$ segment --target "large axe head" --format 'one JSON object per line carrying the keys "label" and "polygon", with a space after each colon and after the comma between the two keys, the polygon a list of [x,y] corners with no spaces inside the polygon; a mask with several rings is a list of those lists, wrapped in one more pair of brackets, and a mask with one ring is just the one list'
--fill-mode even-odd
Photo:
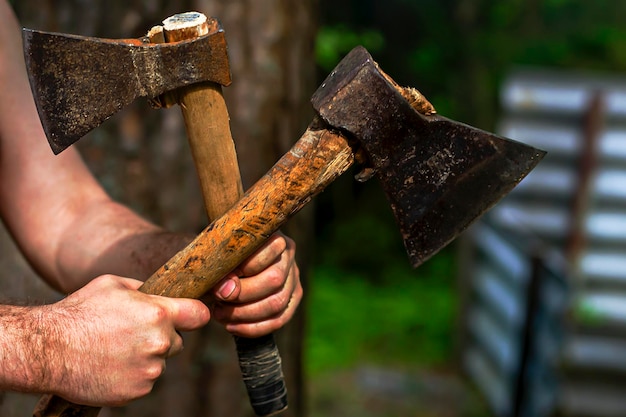
{"label": "large axe head", "polygon": [[412,265],[417,266],[441,249],[511,190],[541,160],[545,153],[534,148],[437,115],[422,101],[410,103],[404,90],[382,71],[363,47],[357,47],[343,59],[312,97],[313,107],[326,123],[354,138],[365,151],[382,184],[400,228]]}
{"label": "large axe head", "polygon": [[231,84],[231,80],[225,35],[216,19],[211,19],[208,26],[214,29],[207,35],[192,40],[169,43],[150,43],[149,38],[115,40],[37,31],[24,29],[23,34],[25,57],[34,98],[44,130],[54,153],[58,154],[121,109],[140,97],[152,98],[184,86],[204,81],[211,81],[225,86]]}

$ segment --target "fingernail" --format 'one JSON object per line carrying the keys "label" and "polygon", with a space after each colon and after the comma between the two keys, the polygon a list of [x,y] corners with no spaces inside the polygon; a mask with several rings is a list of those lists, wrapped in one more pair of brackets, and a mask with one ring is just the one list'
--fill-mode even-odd
{"label": "fingernail", "polygon": [[219,288],[218,292],[221,297],[225,299],[226,299],[231,295],[232,295],[236,288],[236,283],[231,279],[229,279]]}

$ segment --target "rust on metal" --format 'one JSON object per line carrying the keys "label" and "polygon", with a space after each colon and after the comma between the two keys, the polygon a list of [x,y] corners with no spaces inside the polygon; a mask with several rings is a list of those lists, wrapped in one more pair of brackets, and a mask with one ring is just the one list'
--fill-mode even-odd
{"label": "rust on metal", "polygon": [[58,154],[121,109],[140,97],[154,98],[168,91],[200,82],[211,81],[225,86],[232,83],[224,33],[221,29],[197,39],[171,43],[150,43],[140,39],[115,40],[36,31],[25,29],[23,33],[26,62],[28,67],[31,86],[42,123],[53,151]]}
{"label": "rust on metal", "polygon": [[371,167],[381,182],[400,228],[409,257],[414,266],[418,266],[442,248],[512,189],[542,158],[545,153],[534,148],[440,116],[428,109],[429,102],[418,100],[418,107],[406,99],[401,88],[382,71],[363,47],[357,47],[338,65],[312,97],[312,105],[326,123],[355,139],[368,155]]}

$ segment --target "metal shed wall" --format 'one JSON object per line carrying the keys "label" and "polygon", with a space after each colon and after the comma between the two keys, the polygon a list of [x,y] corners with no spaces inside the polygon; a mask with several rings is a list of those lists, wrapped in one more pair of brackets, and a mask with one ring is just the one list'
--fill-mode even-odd
{"label": "metal shed wall", "polygon": [[[491,211],[466,237],[470,253],[463,268],[471,288],[465,323],[467,338],[463,356],[465,368],[489,401],[497,416],[547,416],[558,412],[563,415],[604,417],[626,415],[626,79],[596,74],[580,74],[535,70],[522,70],[511,74],[501,89],[504,114],[497,133],[548,151],[546,158],[514,191]],[[537,264],[543,272],[537,275]]]}

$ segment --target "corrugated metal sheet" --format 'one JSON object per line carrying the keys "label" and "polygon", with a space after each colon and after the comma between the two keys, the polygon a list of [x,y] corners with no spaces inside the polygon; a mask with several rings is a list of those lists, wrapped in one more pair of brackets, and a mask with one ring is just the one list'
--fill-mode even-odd
{"label": "corrugated metal sheet", "polygon": [[557,389],[558,359],[563,346],[562,327],[562,316],[567,304],[568,289],[561,269],[550,264],[554,255],[547,251],[542,254],[541,247],[534,238],[521,238],[495,228],[491,221],[483,221],[471,228],[466,237],[471,243],[471,257],[464,269],[470,273],[472,303],[466,313],[467,332],[463,361],[465,368],[485,396],[497,416],[526,416],[540,417],[553,408],[557,400]]}
{"label": "corrugated metal sheet", "polygon": [[467,341],[463,356],[465,367],[499,416],[548,416],[558,412],[573,416],[626,416],[626,78],[532,70],[516,72],[507,79],[502,88],[502,105],[505,112],[498,129],[500,134],[548,151],[546,158],[511,194],[467,234],[470,252],[464,267],[472,290],[466,316]]}

